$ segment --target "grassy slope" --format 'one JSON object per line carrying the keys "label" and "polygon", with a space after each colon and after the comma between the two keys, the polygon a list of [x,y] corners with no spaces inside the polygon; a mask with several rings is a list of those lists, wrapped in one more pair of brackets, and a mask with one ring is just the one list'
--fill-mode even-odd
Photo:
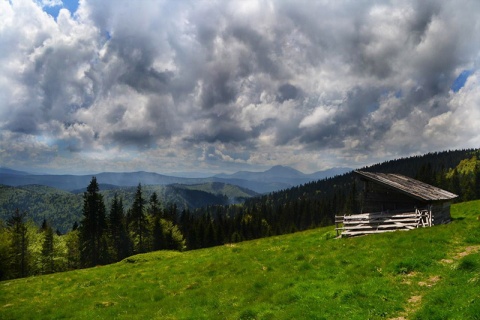
{"label": "grassy slope", "polygon": [[446,226],[347,239],[331,239],[333,232],[331,227],[289,235],[182,253],[170,252],[158,252],[135,256],[114,265],[45,276],[0,282],[0,319],[20,318],[141,319],[148,318],[171,319],[398,319],[477,319],[480,314],[480,255],[476,252],[480,247],[480,201],[453,205],[452,212],[454,222]]}

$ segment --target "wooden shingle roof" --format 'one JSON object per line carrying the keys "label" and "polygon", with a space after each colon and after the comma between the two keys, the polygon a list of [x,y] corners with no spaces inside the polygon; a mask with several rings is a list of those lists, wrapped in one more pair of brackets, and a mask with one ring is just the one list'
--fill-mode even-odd
{"label": "wooden shingle roof", "polygon": [[355,171],[357,174],[366,179],[396,190],[420,200],[427,201],[434,201],[449,200],[458,197],[458,195],[411,178],[398,174],[375,173],[360,171]]}

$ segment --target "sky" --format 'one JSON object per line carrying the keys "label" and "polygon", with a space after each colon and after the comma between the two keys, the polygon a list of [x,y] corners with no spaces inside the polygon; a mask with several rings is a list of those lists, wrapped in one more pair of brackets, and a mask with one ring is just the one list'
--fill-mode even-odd
{"label": "sky", "polygon": [[393,0],[389,1],[295,0],[211,0],[138,0],[0,0],[0,166],[36,172],[81,174],[106,171],[199,172],[234,172],[240,170],[262,171],[276,165],[287,165],[307,173],[338,167],[358,168],[387,160],[438,151],[480,147],[480,0]]}

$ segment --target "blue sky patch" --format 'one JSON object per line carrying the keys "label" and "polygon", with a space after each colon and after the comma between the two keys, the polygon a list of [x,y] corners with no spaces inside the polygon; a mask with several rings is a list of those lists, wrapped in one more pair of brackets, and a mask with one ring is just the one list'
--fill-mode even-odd
{"label": "blue sky patch", "polygon": [[51,6],[47,6],[43,7],[43,10],[50,15],[55,18],[55,21],[57,19],[59,12],[62,8],[65,8],[69,10],[72,15],[76,12],[77,8],[78,8],[79,2],[78,0],[63,0],[63,5]]}
{"label": "blue sky patch", "polygon": [[451,90],[455,92],[457,92],[465,85],[466,81],[471,74],[473,74],[474,70],[463,70],[460,74],[454,81],[451,87]]}

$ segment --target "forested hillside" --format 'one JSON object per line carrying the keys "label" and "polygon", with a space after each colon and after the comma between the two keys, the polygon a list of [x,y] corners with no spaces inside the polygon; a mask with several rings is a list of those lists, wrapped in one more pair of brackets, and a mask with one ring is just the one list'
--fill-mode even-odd
{"label": "forested hillside", "polygon": [[26,212],[28,217],[39,226],[45,218],[49,221],[53,227],[63,233],[69,231],[72,227],[74,223],[79,221],[81,214],[83,200],[81,194],[73,194],[69,192],[46,186],[36,185],[32,185],[20,187],[15,187],[0,185],[0,220],[6,221],[17,209],[22,212]]}
{"label": "forested hillside", "polygon": [[[70,192],[46,186],[34,185],[15,187],[0,185],[0,219],[5,221],[17,210],[27,213],[27,218],[32,219],[35,224],[40,225],[44,219],[48,221],[54,229],[62,233],[68,232],[76,222],[80,221],[82,215],[83,197],[86,188]],[[145,197],[150,197],[154,192],[158,195],[160,203],[165,206],[175,205],[178,210],[189,208],[193,209],[209,205],[226,205],[240,202],[247,198],[258,195],[254,192],[240,187],[217,182],[193,185],[176,185],[166,186],[154,185],[142,186]],[[113,200],[115,194],[122,198],[125,207],[129,208],[133,204],[136,187],[122,187],[99,184],[100,192],[104,198],[105,203],[109,205]]]}

